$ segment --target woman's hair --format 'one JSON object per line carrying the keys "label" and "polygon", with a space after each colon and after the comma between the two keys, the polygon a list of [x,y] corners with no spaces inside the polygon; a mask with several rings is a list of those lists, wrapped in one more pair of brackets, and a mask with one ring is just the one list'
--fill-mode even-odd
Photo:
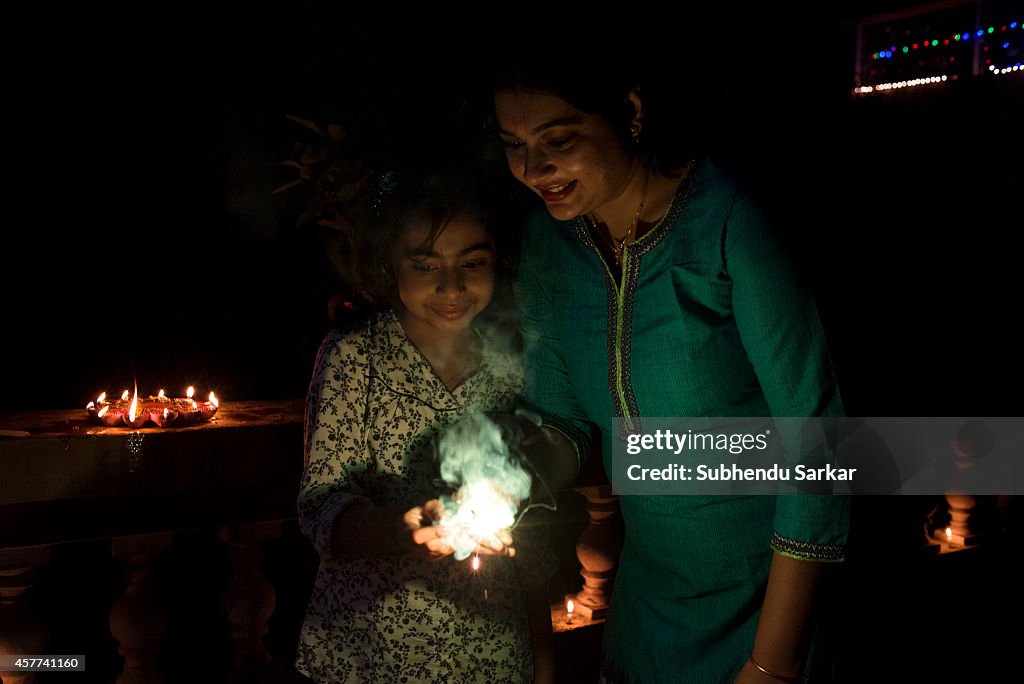
{"label": "woman's hair", "polygon": [[649,166],[666,175],[677,175],[687,162],[703,154],[701,133],[693,125],[696,112],[682,107],[686,79],[681,69],[673,70],[664,57],[657,57],[650,51],[613,50],[604,48],[588,51],[585,56],[566,64],[554,64],[550,54],[542,50],[523,49],[521,45],[499,43],[493,48],[489,80],[491,93],[503,90],[524,90],[556,96],[583,112],[602,116],[619,132],[624,142],[631,145],[630,128],[634,110],[626,97],[637,87],[645,110],[637,146],[642,157]]}
{"label": "woman's hair", "polygon": [[392,306],[399,301],[393,271],[395,246],[411,220],[423,220],[430,226],[422,248],[429,249],[451,221],[458,217],[467,218],[485,226],[494,243],[497,256],[496,273],[496,290],[508,279],[511,263],[505,256],[511,254],[511,245],[506,244],[510,231],[502,229],[506,222],[502,217],[502,202],[496,192],[479,173],[460,171],[437,173],[401,172],[389,171],[378,175],[376,192],[372,201],[373,215],[364,229],[363,261],[365,277],[364,284],[374,300],[384,306]]}

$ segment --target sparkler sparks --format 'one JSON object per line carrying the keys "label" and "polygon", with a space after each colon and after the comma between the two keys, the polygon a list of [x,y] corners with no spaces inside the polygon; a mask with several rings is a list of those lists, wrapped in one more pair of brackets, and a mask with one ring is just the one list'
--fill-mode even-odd
{"label": "sparkler sparks", "polygon": [[[495,539],[497,534],[514,526],[519,504],[530,495],[531,476],[512,456],[502,437],[501,429],[481,412],[470,412],[446,431],[439,441],[441,476],[448,485],[458,488],[454,496],[442,498],[445,511],[438,523],[449,531],[444,542],[454,550],[454,556],[458,561],[468,557],[480,543]],[[478,556],[473,567],[479,568]]]}

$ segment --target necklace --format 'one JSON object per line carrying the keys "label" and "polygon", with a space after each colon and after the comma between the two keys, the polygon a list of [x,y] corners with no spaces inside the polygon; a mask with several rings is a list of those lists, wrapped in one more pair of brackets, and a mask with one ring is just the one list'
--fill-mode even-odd
{"label": "necklace", "polygon": [[617,265],[621,267],[622,257],[625,245],[633,242],[641,213],[644,207],[651,173],[650,168],[648,168],[646,174],[640,203],[636,210],[634,217],[625,234],[621,239],[612,236],[609,229],[606,231],[597,230],[598,222],[596,214],[592,215],[591,222],[595,230],[605,236],[611,249]]}

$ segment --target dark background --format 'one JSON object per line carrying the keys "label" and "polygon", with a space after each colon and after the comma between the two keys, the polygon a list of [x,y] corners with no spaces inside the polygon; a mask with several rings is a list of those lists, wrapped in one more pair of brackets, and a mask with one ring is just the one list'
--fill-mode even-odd
{"label": "dark background", "polygon": [[706,134],[748,168],[768,203],[784,213],[784,229],[814,284],[848,409],[853,415],[1011,415],[1018,412],[1014,287],[1019,258],[1009,240],[1019,228],[1021,79],[978,78],[891,97],[852,99],[855,21],[909,2],[839,3],[808,15],[749,0],[696,9],[610,10],[597,24],[572,11],[557,16],[508,7],[432,10],[375,2],[373,11],[346,3],[111,3],[13,18],[10,27],[31,37],[24,49],[11,48],[12,78],[8,212],[3,249],[4,338],[2,411],[79,407],[104,390],[119,392],[137,378],[142,392],[214,389],[225,400],[302,397],[317,345],[327,327],[326,302],[335,288],[314,229],[296,227],[298,194],[271,192],[292,176],[278,165],[305,134],[284,115],[343,121],[373,155],[441,155],[477,122],[459,107],[470,87],[479,87],[481,58],[499,31],[522,39],[522,49],[549,51],[553,69],[570,69],[594,50],[646,51],[676,61],[695,83],[693,111],[702,113]]}
{"label": "dark background", "polygon": [[[0,358],[0,412],[82,407],[102,390],[118,392],[137,378],[140,391],[180,394],[188,383],[228,401],[303,397],[317,346],[329,325],[325,305],[338,286],[330,277],[316,231],[296,226],[297,200],[271,191],[291,177],[279,167],[303,132],[284,115],[344,121],[378,160],[449,155],[453,138],[478,132],[460,94],[479,83],[482,55],[498,31],[522,36],[523,49],[547,51],[554,69],[570,69],[593,50],[650,51],[670,61],[702,87],[691,92],[706,134],[738,164],[782,222],[785,237],[813,285],[850,416],[1020,415],[1019,269],[1022,77],[978,78],[891,96],[853,99],[854,26],[864,16],[912,5],[894,1],[822,3],[810,13],[749,0],[688,9],[646,10],[638,3],[610,10],[599,29],[587,14],[532,12],[515,5],[440,10],[386,3],[155,2],[8,9],[7,188],[0,257],[3,327]],[[856,497],[851,545],[833,625],[855,681],[942,681],[942,674],[996,672],[1011,666],[1010,630],[999,629],[997,617],[1021,614],[1009,599],[1019,593],[1018,546],[987,555],[953,554],[946,560],[913,555],[923,538],[922,521],[935,501],[905,497]],[[581,647],[592,665],[594,642]]]}

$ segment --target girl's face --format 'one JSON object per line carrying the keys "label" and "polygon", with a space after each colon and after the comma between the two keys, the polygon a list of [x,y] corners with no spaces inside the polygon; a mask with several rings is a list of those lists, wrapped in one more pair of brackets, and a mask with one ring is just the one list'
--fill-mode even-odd
{"label": "girl's face", "polygon": [[501,90],[495,94],[495,111],[510,170],[514,177],[541,197],[553,217],[560,220],[568,220],[584,214],[601,212],[602,208],[619,198],[625,190],[640,161],[605,117],[582,112],[557,96],[521,90]]}
{"label": "girl's face", "polygon": [[492,297],[495,277],[495,251],[492,239],[483,225],[477,220],[457,215],[443,229],[431,246],[423,246],[431,228],[429,219],[415,217],[409,220],[400,232],[393,254],[394,273],[400,299],[404,309],[398,314],[407,334],[414,340],[423,340],[424,336],[445,336],[466,330],[473,319],[486,308]]}

